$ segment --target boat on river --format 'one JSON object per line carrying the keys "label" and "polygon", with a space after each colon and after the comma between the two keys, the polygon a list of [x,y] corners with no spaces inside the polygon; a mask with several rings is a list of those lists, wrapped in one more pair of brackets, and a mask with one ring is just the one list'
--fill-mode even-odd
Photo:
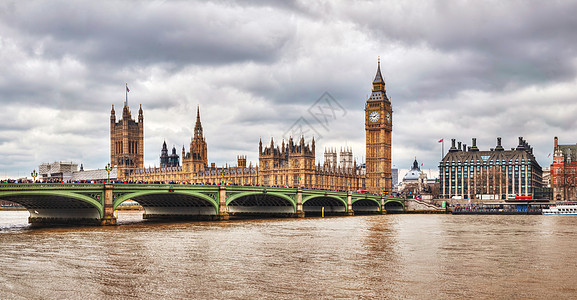
{"label": "boat on river", "polygon": [[549,203],[540,203],[525,201],[517,201],[513,202],[482,203],[457,205],[452,209],[451,213],[455,215],[541,215],[543,210],[549,207]]}
{"label": "boat on river", "polygon": [[558,204],[552,205],[547,209],[543,209],[543,215],[577,215],[577,203],[560,203]]}

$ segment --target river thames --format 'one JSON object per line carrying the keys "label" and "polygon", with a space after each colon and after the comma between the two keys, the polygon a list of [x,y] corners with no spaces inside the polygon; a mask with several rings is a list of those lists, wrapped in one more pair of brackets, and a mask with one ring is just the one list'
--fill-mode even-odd
{"label": "river thames", "polygon": [[398,215],[292,219],[243,220],[212,222],[152,223],[141,221],[139,212],[120,212],[118,227],[31,228],[27,223],[28,211],[0,211],[0,299],[95,299],[104,297],[118,299],[186,299],[373,299],[520,298],[524,299],[571,298],[576,296],[577,261],[574,255],[577,244],[577,218],[573,216],[463,216],[441,215]]}

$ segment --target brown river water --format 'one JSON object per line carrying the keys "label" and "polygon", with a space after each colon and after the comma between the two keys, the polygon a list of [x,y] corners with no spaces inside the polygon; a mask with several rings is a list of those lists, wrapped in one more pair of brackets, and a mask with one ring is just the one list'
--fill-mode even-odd
{"label": "brown river water", "polygon": [[152,223],[142,221],[139,212],[120,212],[118,227],[31,228],[27,224],[28,212],[0,211],[0,299],[335,299],[457,299],[464,298],[487,299],[565,299],[577,297],[577,216],[463,216],[441,215],[397,215],[291,219],[244,220],[213,222]]}

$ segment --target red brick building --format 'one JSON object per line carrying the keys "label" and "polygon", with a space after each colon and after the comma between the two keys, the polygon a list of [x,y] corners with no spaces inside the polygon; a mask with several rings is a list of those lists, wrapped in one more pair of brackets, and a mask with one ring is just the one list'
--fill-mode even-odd
{"label": "red brick building", "polygon": [[554,201],[577,201],[577,191],[576,187],[577,179],[577,144],[567,145],[559,145],[557,136],[554,139],[554,151],[553,162],[550,169],[552,195]]}

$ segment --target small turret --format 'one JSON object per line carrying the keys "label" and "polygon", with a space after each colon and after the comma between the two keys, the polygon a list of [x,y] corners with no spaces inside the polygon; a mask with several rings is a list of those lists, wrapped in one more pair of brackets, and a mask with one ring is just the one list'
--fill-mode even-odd
{"label": "small turret", "polygon": [[143,122],[143,113],[142,106],[140,103],[139,111],[138,122],[141,123]]}
{"label": "small turret", "polygon": [[114,106],[113,104],[112,106],[110,119],[111,123],[116,123],[115,111]]}
{"label": "small turret", "polygon": [[313,154],[315,153],[315,140],[313,135],[312,140],[312,144],[311,148],[312,147],[311,149]]}
{"label": "small turret", "polygon": [[262,144],[262,140],[263,139],[259,138],[259,154],[262,154],[263,153]]}

